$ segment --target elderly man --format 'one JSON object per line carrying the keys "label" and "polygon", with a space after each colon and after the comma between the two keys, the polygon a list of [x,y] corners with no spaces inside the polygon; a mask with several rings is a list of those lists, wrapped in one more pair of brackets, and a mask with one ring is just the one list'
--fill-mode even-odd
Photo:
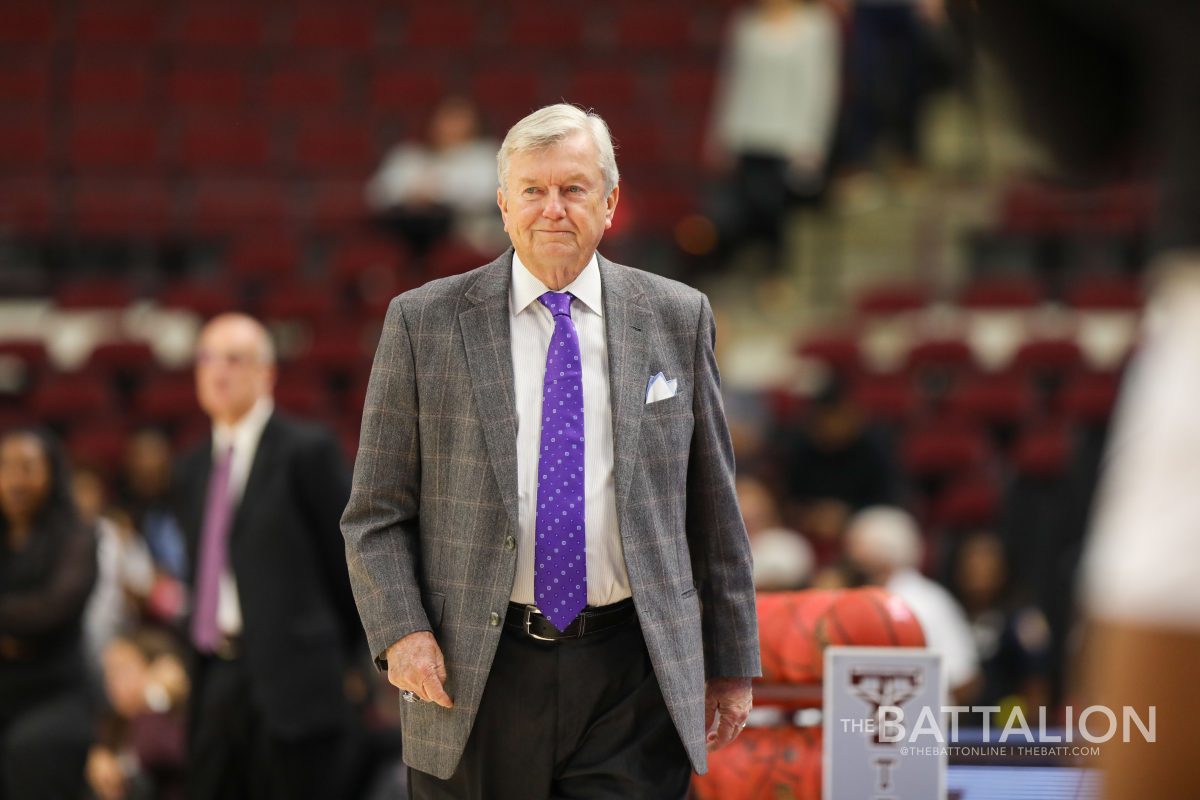
{"label": "elderly man", "polygon": [[337,522],[349,495],[349,476],[335,439],[322,429],[283,416],[273,409],[274,355],[267,331],[253,318],[228,313],[210,321],[199,337],[195,371],[199,403],[213,422],[212,436],[182,460],[177,471],[177,516],[188,540],[193,588],[189,634],[195,651],[189,749],[189,796],[193,798],[330,798],[342,796],[338,781],[349,708],[343,687],[351,656],[361,649],[362,634],[349,584]]}
{"label": "elderly man", "polygon": [[969,622],[960,604],[948,590],[918,571],[924,548],[917,522],[908,512],[896,507],[874,506],[863,510],[851,518],[846,532],[845,549],[848,560],[864,573],[870,583],[884,588],[906,602],[921,623],[929,648],[942,655],[947,685],[954,702],[969,704],[981,687],[978,652]]}
{"label": "elderly man", "polygon": [[618,206],[618,174],[608,128],[599,117],[566,104],[537,110],[510,129],[498,155],[498,205],[514,248],[484,267],[402,294],[391,303],[369,386],[351,498],[342,520],[351,578],[372,651],[407,701],[401,704],[405,751],[415,798],[682,797],[692,768],[704,772],[707,752],[734,740],[751,708],[750,678],[760,673],[749,549],[733,489],[733,460],[719,392],[712,313],[704,296],[686,286],[608,261],[595,251]]}

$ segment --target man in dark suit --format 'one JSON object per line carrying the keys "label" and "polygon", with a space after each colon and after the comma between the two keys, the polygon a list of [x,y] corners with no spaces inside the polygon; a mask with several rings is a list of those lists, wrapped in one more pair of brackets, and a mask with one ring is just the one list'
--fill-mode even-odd
{"label": "man in dark suit", "polygon": [[182,460],[177,473],[178,516],[189,542],[193,609],[188,632],[196,650],[190,724],[189,793],[193,798],[338,798],[346,728],[351,716],[344,689],[345,675],[363,638],[348,580],[338,521],[349,494],[348,474],[335,439],[323,429],[282,416],[273,409],[274,355],[268,332],[251,317],[231,313],[211,320],[199,337],[195,370],[199,403],[214,423],[212,436]]}
{"label": "man in dark suit", "polygon": [[399,296],[391,304],[370,380],[351,500],[342,519],[353,586],[373,653],[408,701],[401,704],[405,754],[414,798],[679,798],[686,792],[691,768],[706,769],[706,752],[734,740],[750,711],[750,679],[760,671],[748,542],[734,493],[732,452],[719,391],[712,312],[705,296],[685,285],[611,262],[595,252],[617,206],[619,174],[605,122],[570,105],[555,105],[535,112],[510,129],[499,155],[499,205],[514,248],[490,264]]}

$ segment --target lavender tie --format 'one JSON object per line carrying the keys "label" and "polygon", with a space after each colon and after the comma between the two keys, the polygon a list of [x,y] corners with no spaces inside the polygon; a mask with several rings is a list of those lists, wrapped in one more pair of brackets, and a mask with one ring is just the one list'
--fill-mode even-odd
{"label": "lavender tie", "polygon": [[548,351],[544,378],[536,520],[535,575],[536,606],[562,632],[586,605],[587,589],[585,548],[584,459],[584,409],[579,341],[570,314],[572,295],[568,293],[546,292],[537,299],[552,312],[555,326]]}
{"label": "lavender tie", "polygon": [[191,624],[192,641],[199,652],[210,653],[216,650],[220,639],[217,621],[217,611],[220,579],[228,560],[228,540],[232,518],[232,505],[229,485],[233,451],[230,446],[218,458],[211,471],[205,509],[198,567],[195,580],[195,602]]}

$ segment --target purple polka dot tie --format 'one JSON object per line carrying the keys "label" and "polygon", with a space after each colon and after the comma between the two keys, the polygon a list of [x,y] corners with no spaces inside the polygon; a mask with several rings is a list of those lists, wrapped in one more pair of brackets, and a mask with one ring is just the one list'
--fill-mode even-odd
{"label": "purple polka dot tie", "polygon": [[585,606],[587,596],[584,495],[584,411],[580,349],[576,330],[569,313],[573,295],[568,293],[546,292],[537,299],[552,312],[555,325],[547,356],[543,393],[536,518],[535,577],[535,604],[560,631],[564,630]]}

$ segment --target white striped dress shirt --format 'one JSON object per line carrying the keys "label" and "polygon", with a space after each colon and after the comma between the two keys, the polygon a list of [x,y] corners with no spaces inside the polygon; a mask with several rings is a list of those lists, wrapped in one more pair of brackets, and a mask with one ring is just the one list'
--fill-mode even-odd
{"label": "white striped dress shirt", "polygon": [[[570,312],[580,342],[584,404],[586,562],[589,606],[607,605],[631,596],[618,525],[613,468],[613,430],[606,331],[602,303],[601,275],[595,254],[577,279],[562,290],[575,296]],[[547,354],[554,327],[552,313],[536,299],[549,289],[526,268],[514,252],[510,293],[510,327],[517,420],[518,502],[518,562],[511,599],[521,604],[533,603],[537,481],[541,431],[540,426],[544,374]]]}

